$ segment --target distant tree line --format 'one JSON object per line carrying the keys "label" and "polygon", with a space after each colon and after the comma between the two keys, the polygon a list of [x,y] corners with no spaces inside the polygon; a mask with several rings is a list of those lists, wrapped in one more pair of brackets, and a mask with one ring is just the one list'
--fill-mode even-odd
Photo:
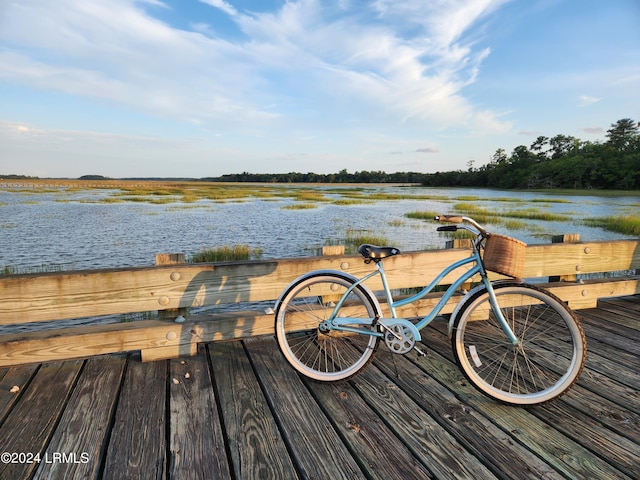
{"label": "distant tree line", "polygon": [[583,141],[571,136],[557,135],[551,138],[540,136],[528,147],[523,145],[516,147],[509,156],[502,148],[496,151],[488,164],[475,169],[471,163],[466,171],[461,170],[428,174],[422,183],[428,186],[465,186],[516,189],[539,188],[596,189],[640,189],[640,124],[626,117],[613,124],[607,133],[605,142],[595,142]]}
{"label": "distant tree line", "polygon": [[487,164],[475,169],[472,161],[466,170],[459,170],[433,173],[365,171],[350,173],[345,169],[333,174],[300,173],[296,172],[280,174],[258,174],[246,172],[205,178],[201,181],[227,182],[298,183],[419,183],[427,186],[450,187],[482,187],[508,189],[551,188],[584,189],[640,189],[640,125],[627,117],[612,124],[607,133],[605,142],[583,141],[573,136],[559,135],[552,137],[539,136],[529,147],[523,145],[516,147],[509,156],[504,149],[498,149]]}
{"label": "distant tree line", "polygon": [[209,177],[200,179],[201,181],[218,182],[249,182],[272,183],[422,183],[425,179],[426,174],[414,172],[405,172],[387,173],[383,171],[362,171],[353,173],[349,173],[347,169],[343,169],[337,173],[325,174],[319,174],[311,172],[305,173],[294,172],[278,174],[260,174],[245,172],[237,174],[226,174],[219,177]]}
{"label": "distant tree line", "polygon": [[[552,137],[539,136],[530,146],[519,145],[508,155],[502,147],[496,151],[486,165],[476,168],[473,161],[468,163],[468,169],[433,173],[404,172],[388,173],[381,171],[358,171],[350,174],[345,168],[336,173],[326,174],[292,172],[279,174],[263,174],[246,172],[198,179],[199,181],[218,182],[305,183],[407,183],[441,187],[482,187],[506,189],[551,188],[580,189],[609,189],[640,190],[640,124],[629,118],[624,118],[611,125],[604,142],[583,141],[573,136],[559,135]],[[103,180],[109,178],[99,175],[83,175],[80,180]],[[0,175],[4,179],[36,178],[19,175]],[[134,178],[138,180],[169,180],[158,178]],[[188,181],[197,179],[181,178],[172,180]]]}

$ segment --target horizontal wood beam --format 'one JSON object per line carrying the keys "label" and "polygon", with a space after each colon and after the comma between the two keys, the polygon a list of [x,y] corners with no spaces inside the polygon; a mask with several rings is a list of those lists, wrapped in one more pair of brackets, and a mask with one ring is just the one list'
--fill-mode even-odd
{"label": "horizontal wood beam", "polygon": [[[20,334],[3,335],[0,339],[0,367],[85,357],[104,354],[140,350],[143,361],[192,355],[198,343],[214,341],[227,341],[256,336],[274,334],[274,315],[261,312],[238,312],[224,314],[191,316],[185,323],[156,320],[68,328],[61,330],[49,330]],[[640,294],[640,279],[636,277],[581,283],[561,283],[544,285],[574,308],[588,308],[596,306],[598,298]],[[439,295],[431,295],[425,299],[398,310],[399,316],[416,317],[426,315],[439,299]],[[455,297],[445,307],[442,313],[451,313],[461,297]]]}
{"label": "horizontal wood beam", "polygon": [[[315,269],[336,269],[360,276],[371,271],[373,265],[365,265],[360,256],[329,256],[259,261],[205,264],[194,264],[6,276],[0,277],[0,325],[7,325],[54,320],[244,302],[272,300],[296,277]],[[524,275],[528,278],[640,269],[640,241],[618,241],[569,244],[533,245],[528,247]],[[385,268],[392,288],[405,288],[425,285],[447,265],[470,254],[467,248],[404,253],[385,260]],[[369,285],[374,289],[381,288],[373,279]],[[453,280],[453,275],[444,282]]]}

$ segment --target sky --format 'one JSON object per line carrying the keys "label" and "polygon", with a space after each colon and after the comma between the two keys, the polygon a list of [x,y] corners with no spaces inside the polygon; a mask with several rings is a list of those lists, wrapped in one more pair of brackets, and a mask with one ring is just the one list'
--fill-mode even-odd
{"label": "sky", "polygon": [[0,174],[74,178],[88,174],[112,177],[207,177],[240,172],[262,173],[363,171],[424,172],[448,171],[485,165],[500,147],[509,153],[519,145],[530,146],[538,136],[570,135],[585,141],[605,141],[607,129],[620,118],[640,119],[640,0],[290,0],[0,0]]}

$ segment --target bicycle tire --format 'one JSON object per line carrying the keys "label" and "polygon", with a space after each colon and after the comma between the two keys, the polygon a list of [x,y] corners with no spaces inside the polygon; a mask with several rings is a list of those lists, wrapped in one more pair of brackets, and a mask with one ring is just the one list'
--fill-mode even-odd
{"label": "bicycle tire", "polygon": [[[354,375],[368,364],[373,358],[379,343],[378,336],[337,331],[321,332],[319,328],[320,323],[329,318],[338,300],[354,284],[351,278],[330,273],[324,273],[305,278],[291,286],[283,296],[276,311],[275,322],[275,331],[280,350],[288,362],[302,374],[314,380],[327,382],[347,379]],[[346,316],[357,318],[376,318],[379,314],[379,308],[366,289],[360,286],[355,286],[341,307]],[[377,329],[372,320],[371,332]]]}
{"label": "bicycle tire", "polygon": [[578,378],[584,366],[587,348],[583,329],[575,315],[559,298],[544,289],[531,285],[518,283],[494,285],[497,302],[505,318],[521,344],[514,346],[509,340],[497,320],[489,301],[489,294],[485,288],[466,301],[454,321],[451,340],[455,359],[467,379],[481,392],[503,403],[519,405],[538,405],[552,400],[564,394]]}

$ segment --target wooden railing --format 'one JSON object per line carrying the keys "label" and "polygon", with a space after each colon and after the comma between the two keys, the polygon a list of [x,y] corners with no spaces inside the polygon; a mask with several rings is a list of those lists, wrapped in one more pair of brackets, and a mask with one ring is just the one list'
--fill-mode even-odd
{"label": "wooden railing", "polygon": [[[84,357],[95,355],[139,350],[144,361],[194,354],[198,342],[223,341],[273,333],[273,313],[255,309],[241,312],[188,315],[189,307],[221,305],[243,302],[274,301],[289,283],[299,275],[315,269],[336,269],[359,276],[371,270],[373,266],[364,264],[361,257],[340,255],[319,257],[209,264],[175,264],[149,267],[0,276],[0,325],[20,325],[32,322],[57,322],[62,325],[59,320],[138,312],[161,311],[167,318],[50,329],[21,333],[8,333],[0,336],[0,366]],[[573,275],[617,271],[625,271],[637,274],[640,267],[640,241],[612,241],[585,243],[564,243],[528,246],[524,277],[542,279],[555,278],[574,279]],[[447,265],[470,254],[468,249],[455,249],[404,253],[384,261],[391,287],[400,289],[425,285]],[[556,281],[546,285],[574,309],[595,307],[599,298],[640,293],[639,277],[634,274],[621,277],[576,281]],[[424,315],[437,301],[439,294],[433,294],[416,303],[403,308],[398,314],[408,317]],[[173,320],[179,313],[187,317],[183,324]],[[452,312],[456,298],[445,307],[444,313]],[[380,287],[373,280],[367,284],[374,290]]]}

